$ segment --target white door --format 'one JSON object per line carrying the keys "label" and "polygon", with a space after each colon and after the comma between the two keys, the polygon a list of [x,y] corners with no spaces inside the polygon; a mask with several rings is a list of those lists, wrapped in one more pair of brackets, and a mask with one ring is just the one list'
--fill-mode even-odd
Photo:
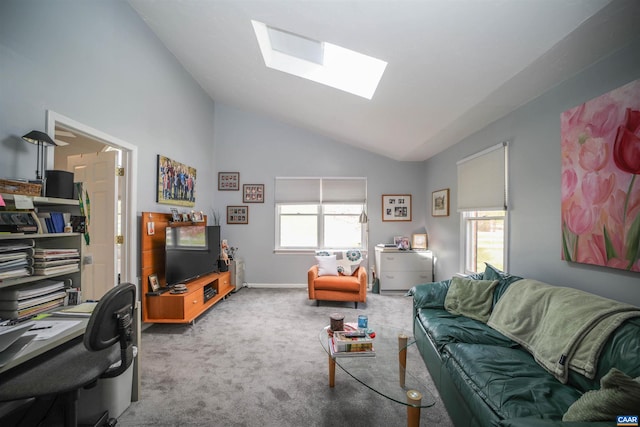
{"label": "white door", "polygon": [[98,300],[109,290],[117,285],[117,273],[116,269],[117,247],[115,240],[118,214],[117,209],[118,193],[117,195],[118,184],[116,174],[116,152],[112,151],[68,156],[67,161],[67,170],[74,173],[74,182],[83,182],[83,191],[89,196],[84,198],[84,206],[89,236],[89,245],[83,238],[83,256],[85,260],[92,259],[90,263],[84,262],[82,276],[82,294],[83,300]]}

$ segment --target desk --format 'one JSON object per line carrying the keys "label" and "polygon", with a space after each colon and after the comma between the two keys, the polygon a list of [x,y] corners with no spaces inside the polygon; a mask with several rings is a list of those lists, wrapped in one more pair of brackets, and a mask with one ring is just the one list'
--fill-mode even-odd
{"label": "desk", "polygon": [[83,335],[88,324],[89,318],[55,316],[47,319],[64,320],[73,320],[81,322],[55,336],[49,339],[43,340],[33,340],[19,352],[8,362],[0,368],[0,375],[4,372],[58,347],[74,339]]}

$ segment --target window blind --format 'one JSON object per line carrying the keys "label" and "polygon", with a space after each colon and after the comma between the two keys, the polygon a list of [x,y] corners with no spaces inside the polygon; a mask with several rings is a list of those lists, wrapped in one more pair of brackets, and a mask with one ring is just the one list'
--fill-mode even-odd
{"label": "window blind", "polygon": [[493,210],[507,210],[507,187],[508,163],[507,142],[503,142],[459,161],[457,163],[458,193],[457,197],[458,211]]}
{"label": "window blind", "polygon": [[299,178],[277,177],[275,183],[275,203],[364,203],[366,200],[366,178]]}

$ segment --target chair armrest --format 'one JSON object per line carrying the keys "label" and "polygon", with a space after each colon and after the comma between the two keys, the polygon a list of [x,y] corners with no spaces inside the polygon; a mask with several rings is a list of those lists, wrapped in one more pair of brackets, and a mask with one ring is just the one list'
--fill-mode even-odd
{"label": "chair armrest", "polygon": [[315,280],[318,276],[318,265],[313,265],[308,271],[308,291],[309,299],[315,299],[315,293],[314,282]]}

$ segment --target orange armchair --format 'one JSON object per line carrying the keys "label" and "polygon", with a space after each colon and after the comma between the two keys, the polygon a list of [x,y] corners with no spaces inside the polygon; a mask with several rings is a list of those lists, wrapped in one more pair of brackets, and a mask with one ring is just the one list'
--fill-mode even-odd
{"label": "orange armchair", "polygon": [[309,299],[316,301],[318,307],[321,300],[330,301],[343,301],[354,302],[356,310],[359,302],[366,302],[367,288],[367,276],[366,269],[361,266],[351,275],[336,275],[318,276],[318,265],[314,265],[308,271],[308,287]]}

